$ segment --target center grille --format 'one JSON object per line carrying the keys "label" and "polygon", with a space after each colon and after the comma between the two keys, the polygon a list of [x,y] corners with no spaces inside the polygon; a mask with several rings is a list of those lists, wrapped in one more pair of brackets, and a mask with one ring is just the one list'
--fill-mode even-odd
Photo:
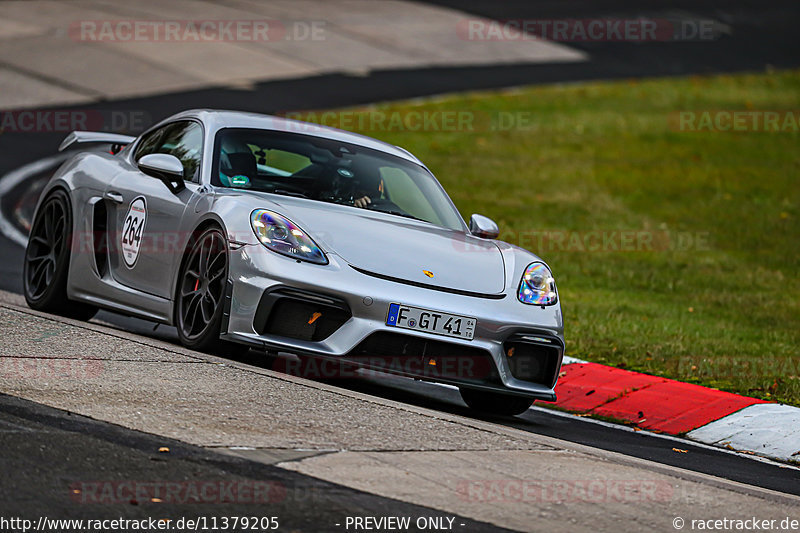
{"label": "center grille", "polygon": [[347,359],[374,369],[416,376],[463,382],[478,383],[497,382],[499,378],[492,356],[483,349],[391,332],[377,332],[370,335],[348,354]]}

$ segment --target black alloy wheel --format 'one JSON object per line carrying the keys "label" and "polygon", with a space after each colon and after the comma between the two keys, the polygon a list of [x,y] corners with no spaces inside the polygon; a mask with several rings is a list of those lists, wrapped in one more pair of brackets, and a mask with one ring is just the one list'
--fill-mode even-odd
{"label": "black alloy wheel", "polygon": [[228,275],[229,262],[226,238],[218,227],[211,227],[198,234],[191,244],[181,270],[178,284],[176,312],[176,324],[180,340],[186,347],[200,351],[219,353],[228,355],[241,354],[249,349],[245,346],[225,342],[220,339],[226,282]]}
{"label": "black alloy wheel", "polygon": [[71,254],[72,230],[72,216],[69,204],[69,199],[65,192],[57,189],[51,193],[38,209],[31,229],[25,254],[23,270],[23,290],[26,301],[32,309],[61,315],[81,320],[89,320],[97,311],[96,307],[82,303],[70,301],[67,297],[68,272]]}

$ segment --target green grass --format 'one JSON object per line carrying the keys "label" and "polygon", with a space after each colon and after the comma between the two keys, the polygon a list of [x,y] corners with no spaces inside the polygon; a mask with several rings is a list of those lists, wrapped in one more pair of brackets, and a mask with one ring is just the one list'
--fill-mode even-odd
{"label": "green grass", "polygon": [[[476,113],[476,131],[410,131],[399,128],[363,128],[360,132],[407,148],[425,161],[449,192],[465,218],[477,211],[499,222],[502,237],[540,254],[554,270],[563,305],[568,355],[748,395],[800,405],[800,136],[797,132],[676,132],[676,112],[688,110],[800,110],[800,70],[754,74],[542,86],[503,92],[458,95],[429,101],[394,103],[356,110],[364,114],[450,111]],[[656,242],[662,244],[690,236],[693,242],[687,251],[659,245],[652,251],[583,251],[556,245],[543,246],[530,236],[548,230],[574,232],[633,230],[656,232]],[[492,130],[489,122],[500,113],[526,113],[527,127]]]}

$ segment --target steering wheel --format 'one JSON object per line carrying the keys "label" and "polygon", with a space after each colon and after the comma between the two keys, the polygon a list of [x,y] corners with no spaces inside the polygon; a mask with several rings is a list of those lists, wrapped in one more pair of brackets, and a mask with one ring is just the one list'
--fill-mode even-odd
{"label": "steering wheel", "polygon": [[405,211],[392,201],[388,199],[383,198],[375,199],[370,198],[372,202],[365,207],[373,211],[382,212],[405,213]]}
{"label": "steering wheel", "polygon": [[304,197],[310,197],[310,191],[302,187],[296,185],[285,183],[274,183],[272,187],[272,192],[279,190],[300,195]]}
{"label": "steering wheel", "polygon": [[367,207],[371,209],[381,206],[387,206],[398,207],[391,200],[380,198],[376,199],[370,198],[371,203]]}

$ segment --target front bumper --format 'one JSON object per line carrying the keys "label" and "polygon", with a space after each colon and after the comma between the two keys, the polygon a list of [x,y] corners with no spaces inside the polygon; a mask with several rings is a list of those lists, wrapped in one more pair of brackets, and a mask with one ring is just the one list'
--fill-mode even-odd
{"label": "front bumper", "polygon": [[[513,291],[501,299],[461,295],[381,279],[359,272],[335,254],[329,254],[329,265],[318,265],[295,261],[276,254],[259,245],[246,245],[231,251],[229,296],[222,337],[228,340],[244,343],[272,351],[281,351],[333,360],[354,362],[359,365],[397,374],[472,388],[496,391],[550,401],[555,400],[554,386],[559,373],[564,351],[562,318],[559,304],[545,308],[519,303]],[[265,306],[271,311],[281,313],[275,306],[275,295],[297,293],[302,300],[302,291],[347,310],[347,315],[341,315],[341,326],[323,334],[282,336],[266,332]],[[472,341],[395,328],[385,324],[390,303],[395,303],[478,318],[474,337]],[[534,373],[521,362],[527,352],[537,352],[536,360],[543,359]],[[534,381],[519,378],[536,374]],[[464,364],[464,358],[472,359],[472,364]],[[387,364],[386,357],[395,359]]]}

